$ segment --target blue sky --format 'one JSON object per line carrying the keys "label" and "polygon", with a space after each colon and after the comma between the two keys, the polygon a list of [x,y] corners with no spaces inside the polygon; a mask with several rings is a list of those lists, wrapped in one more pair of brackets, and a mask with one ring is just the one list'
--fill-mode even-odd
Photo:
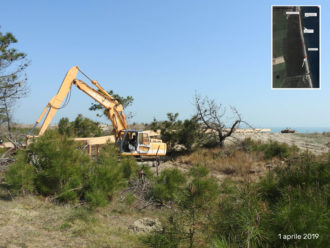
{"label": "blue sky", "polygon": [[[329,16],[323,13],[330,13],[330,4],[326,1],[274,1],[270,0],[242,1],[197,1],[193,0],[167,1],[146,0],[114,1],[43,1],[39,0],[29,1],[2,1],[0,23],[2,32],[12,32],[19,41],[17,47],[26,53],[32,62],[27,71],[31,92],[29,96],[21,100],[15,109],[14,121],[24,123],[33,123],[51,98],[57,91],[68,69],[76,64],[92,78],[97,80],[106,89],[112,89],[120,95],[132,95],[135,99],[134,104],[129,110],[135,113],[134,122],[150,122],[154,118],[165,119],[168,112],[179,112],[181,118],[188,118],[194,113],[193,98],[196,91],[202,95],[206,95],[227,106],[231,105],[237,108],[245,120],[257,127],[277,126],[330,127],[329,108],[330,104],[329,67],[330,54],[329,49],[330,31],[325,24],[330,23]],[[322,28],[321,32],[322,56],[321,90],[271,90],[271,4],[292,5],[321,4]],[[58,112],[53,121],[58,122],[60,118],[66,116],[73,120],[79,113],[105,123],[106,119],[98,119],[88,108],[93,100],[74,87],[69,105]]]}

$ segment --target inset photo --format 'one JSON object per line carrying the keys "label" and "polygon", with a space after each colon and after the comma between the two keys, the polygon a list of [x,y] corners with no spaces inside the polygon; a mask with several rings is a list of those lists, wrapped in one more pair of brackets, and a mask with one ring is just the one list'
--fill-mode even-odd
{"label": "inset photo", "polygon": [[272,89],[320,89],[320,6],[272,6]]}

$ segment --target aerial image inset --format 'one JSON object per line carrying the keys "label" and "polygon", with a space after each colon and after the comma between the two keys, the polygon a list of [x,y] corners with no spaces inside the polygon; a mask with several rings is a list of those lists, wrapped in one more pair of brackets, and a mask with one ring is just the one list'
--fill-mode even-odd
{"label": "aerial image inset", "polygon": [[320,88],[320,6],[272,6],[272,75],[272,88]]}

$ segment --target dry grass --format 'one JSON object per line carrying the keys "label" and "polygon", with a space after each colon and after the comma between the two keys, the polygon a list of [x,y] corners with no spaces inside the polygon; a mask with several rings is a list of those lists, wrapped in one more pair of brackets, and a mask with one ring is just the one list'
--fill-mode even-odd
{"label": "dry grass", "polygon": [[251,152],[249,153],[235,149],[231,147],[224,149],[215,148],[211,149],[201,149],[189,155],[182,156],[178,158],[178,162],[190,165],[197,164],[202,164],[206,166],[210,170],[212,174],[221,174],[226,176],[230,176],[234,179],[244,178],[247,176],[256,176],[258,177],[266,171],[265,165],[269,163],[274,164],[279,162],[277,161],[265,161],[263,157],[263,153],[259,152]]}
{"label": "dry grass", "polygon": [[153,210],[151,213],[149,210],[139,211],[130,207],[124,202],[120,202],[117,197],[106,207],[97,209],[91,212],[82,207],[75,207],[71,205],[60,205],[49,202],[45,198],[30,195],[16,198],[4,197],[7,192],[1,187],[0,204],[0,247],[133,247],[143,247],[139,240],[139,234],[129,231],[128,227],[137,219],[145,217],[160,218],[164,215],[164,211]]}

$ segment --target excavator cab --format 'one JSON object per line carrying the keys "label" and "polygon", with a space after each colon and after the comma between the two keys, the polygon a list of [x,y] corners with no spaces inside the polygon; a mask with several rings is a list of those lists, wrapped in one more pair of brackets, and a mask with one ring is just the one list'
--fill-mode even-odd
{"label": "excavator cab", "polygon": [[118,136],[117,144],[119,145],[120,151],[123,155],[135,155],[140,154],[142,155],[148,153],[148,152],[150,148],[150,139],[148,133],[140,132],[142,131],[132,130],[121,130]]}

